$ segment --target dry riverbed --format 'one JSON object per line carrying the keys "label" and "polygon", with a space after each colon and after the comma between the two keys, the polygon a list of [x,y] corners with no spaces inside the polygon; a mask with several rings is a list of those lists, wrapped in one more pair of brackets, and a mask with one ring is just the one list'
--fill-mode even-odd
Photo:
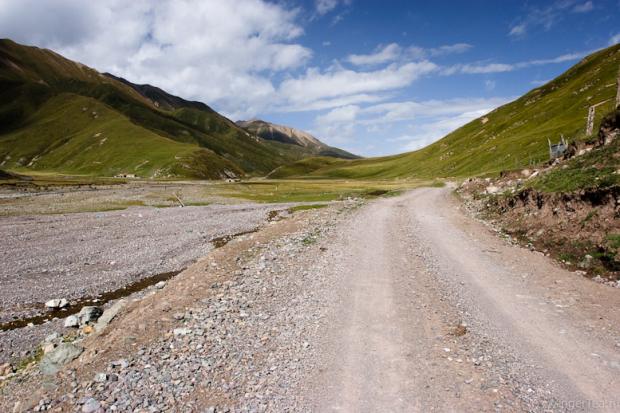
{"label": "dry riverbed", "polygon": [[[120,211],[3,217],[0,221],[2,235],[0,242],[0,317],[0,363],[24,357],[26,351],[59,325],[53,318],[64,318],[92,300],[99,304],[131,294],[157,282],[166,280],[236,235],[253,231],[277,217],[288,215],[289,204],[239,204],[178,208],[157,208],[135,207]],[[61,311],[51,311],[43,305],[50,299],[68,299],[70,305]],[[41,324],[51,320],[53,325],[27,327],[28,323]]]}

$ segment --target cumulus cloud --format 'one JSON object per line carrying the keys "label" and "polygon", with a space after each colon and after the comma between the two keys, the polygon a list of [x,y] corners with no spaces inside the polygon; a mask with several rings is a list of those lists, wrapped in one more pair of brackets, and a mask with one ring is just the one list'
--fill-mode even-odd
{"label": "cumulus cloud", "polygon": [[610,38],[608,44],[611,46],[620,43],[620,32]]}
{"label": "cumulus cloud", "polygon": [[252,113],[274,97],[276,89],[271,80],[272,74],[304,65],[312,55],[312,51],[294,41],[304,33],[296,21],[298,12],[261,0],[238,0],[232,3],[217,0],[157,1],[136,0],[129,2],[118,0],[102,0],[95,2],[86,2],[79,0],[58,0],[50,3],[33,0],[0,3],[0,34],[24,43],[51,48],[68,57],[139,83],[151,83],[183,97],[205,101],[228,113]]}

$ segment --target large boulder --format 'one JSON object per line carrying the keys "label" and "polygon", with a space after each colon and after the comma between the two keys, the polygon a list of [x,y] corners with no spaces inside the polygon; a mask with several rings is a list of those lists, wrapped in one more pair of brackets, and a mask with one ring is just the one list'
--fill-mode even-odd
{"label": "large boulder", "polygon": [[94,327],[96,331],[100,332],[104,330],[112,320],[120,311],[127,303],[125,299],[121,299],[109,308],[103,312],[103,315],[99,318]]}
{"label": "large boulder", "polygon": [[83,348],[72,343],[61,343],[53,350],[43,356],[40,363],[40,369],[43,374],[52,375],[59,371],[61,367],[75,359],[83,352]]}

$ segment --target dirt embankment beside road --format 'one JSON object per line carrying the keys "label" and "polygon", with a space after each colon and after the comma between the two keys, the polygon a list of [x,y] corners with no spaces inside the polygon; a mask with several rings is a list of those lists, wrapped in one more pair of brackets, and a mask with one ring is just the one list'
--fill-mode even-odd
{"label": "dirt embankment beside road", "polygon": [[620,206],[620,187],[616,186],[605,188],[585,190],[569,193],[547,193],[528,188],[511,195],[481,195],[479,191],[465,185],[458,190],[470,207],[503,232],[518,242],[534,250],[538,250],[555,258],[568,268],[578,271],[601,282],[620,287]]}

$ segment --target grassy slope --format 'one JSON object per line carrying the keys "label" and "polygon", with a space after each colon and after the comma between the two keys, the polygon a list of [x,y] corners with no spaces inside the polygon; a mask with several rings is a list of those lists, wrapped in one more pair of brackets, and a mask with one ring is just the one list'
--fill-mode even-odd
{"label": "grassy slope", "polygon": [[[609,145],[597,148],[583,155],[571,159],[559,167],[553,168],[548,172],[529,181],[527,185],[542,192],[571,192],[583,189],[606,188],[616,185],[620,185],[620,138],[616,138]],[[607,116],[603,121],[608,130],[620,129],[620,108]]]}
{"label": "grassy slope", "polygon": [[[314,177],[378,179],[405,177],[461,177],[494,173],[526,166],[531,163],[540,163],[548,158],[547,138],[558,141],[561,133],[570,139],[585,140],[585,125],[589,106],[605,100],[609,101],[596,109],[595,132],[602,117],[613,109],[613,98],[616,92],[616,78],[620,61],[620,45],[616,45],[592,54],[554,80],[531,91],[522,97],[493,111],[484,117],[475,120],[451,133],[439,141],[418,151],[394,156],[351,161],[327,165],[315,164],[318,168],[307,173]],[[292,166],[291,171],[295,177],[297,168]]]}
{"label": "grassy slope", "polygon": [[281,166],[273,171],[268,176],[269,178],[280,179],[293,176],[294,177],[301,177],[309,175],[315,171],[330,167],[346,164],[346,161],[339,159],[324,157],[316,157],[312,158],[307,158],[291,164]]}
{"label": "grassy slope", "polygon": [[166,177],[172,175],[212,178],[219,178],[219,171],[226,168],[232,171],[239,171],[234,165],[216,156],[210,151],[168,139],[132,123],[123,115],[94,99],[66,93],[49,98],[28,120],[29,127],[18,129],[0,136],[0,159],[3,167],[9,166],[13,169],[24,172],[31,169],[71,174],[89,174],[111,176],[122,172],[146,176]]}

